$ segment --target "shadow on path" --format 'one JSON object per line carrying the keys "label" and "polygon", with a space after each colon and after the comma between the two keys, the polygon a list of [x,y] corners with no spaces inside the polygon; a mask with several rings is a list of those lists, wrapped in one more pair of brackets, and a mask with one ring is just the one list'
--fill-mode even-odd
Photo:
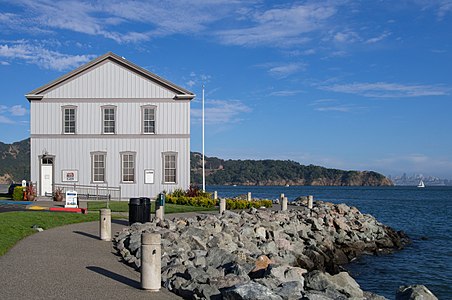
{"label": "shadow on path", "polygon": [[112,219],[111,222],[117,224],[127,226],[129,226],[128,220],[118,219]]}
{"label": "shadow on path", "polygon": [[98,240],[100,240],[99,236],[98,236],[88,233],[80,231],[73,231],[73,233],[74,233],[85,236],[91,238]]}
{"label": "shadow on path", "polygon": [[113,279],[119,282],[132,287],[140,289],[141,287],[141,283],[137,281],[118,274],[105,269],[100,267],[92,266],[85,267],[89,270],[105,276],[108,278]]}

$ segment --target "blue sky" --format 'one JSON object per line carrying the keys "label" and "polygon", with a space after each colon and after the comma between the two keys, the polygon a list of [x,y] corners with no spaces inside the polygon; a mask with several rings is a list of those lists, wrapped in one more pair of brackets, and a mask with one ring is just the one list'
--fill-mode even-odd
{"label": "blue sky", "polygon": [[197,94],[197,98],[192,102],[191,151],[201,151],[201,99],[202,83],[206,88],[206,155],[237,159],[284,159],[342,169],[371,170],[394,175],[404,172],[452,178],[452,0],[352,1],[253,1],[207,0],[185,1],[100,1],[0,0],[0,85],[2,92],[0,103],[0,140],[8,143],[29,137],[29,104],[23,95],[98,56],[111,51]]}

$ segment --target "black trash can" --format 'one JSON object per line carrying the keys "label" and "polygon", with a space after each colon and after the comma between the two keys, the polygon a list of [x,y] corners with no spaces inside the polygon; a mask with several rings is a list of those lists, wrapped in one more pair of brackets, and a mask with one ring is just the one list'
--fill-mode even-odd
{"label": "black trash can", "polygon": [[156,203],[156,208],[154,209],[158,210],[160,207],[164,207],[165,203],[165,194],[161,193],[160,193],[157,198]]}
{"label": "black trash can", "polygon": [[130,198],[129,201],[129,225],[131,225],[134,223],[138,222],[143,223],[142,219],[143,219],[142,211],[142,207],[141,203],[140,198]]}
{"label": "black trash can", "polygon": [[142,197],[141,199],[140,197],[140,202],[142,210],[142,223],[150,222],[150,217],[151,203],[150,198]]}

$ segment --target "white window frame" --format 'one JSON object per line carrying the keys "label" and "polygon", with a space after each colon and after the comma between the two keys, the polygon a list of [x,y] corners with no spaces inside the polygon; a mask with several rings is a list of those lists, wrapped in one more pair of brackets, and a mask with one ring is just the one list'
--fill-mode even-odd
{"label": "white window frame", "polygon": [[[146,105],[141,107],[142,113],[141,112],[142,122],[142,133],[145,134],[155,134],[156,132],[156,106],[152,105]],[[153,119],[151,120],[146,120],[145,115],[146,117],[146,110],[152,110],[153,112]],[[147,122],[151,123],[152,121],[153,123],[153,131],[146,131],[147,126],[146,125]]]}
{"label": "white window frame", "polygon": [[[75,106],[63,106],[62,109],[62,133],[65,134],[76,134],[77,132],[77,107]],[[72,111],[70,110],[73,110],[73,120],[70,120],[70,115],[68,116],[69,120],[66,120],[66,112]],[[70,122],[73,122],[73,126],[71,126]],[[73,128],[73,132],[70,131],[71,128]],[[66,122],[68,122],[68,126],[66,126]]]}
{"label": "white window frame", "polygon": [[[107,175],[106,168],[107,152],[104,152],[98,151],[96,152],[91,152],[91,182],[94,183],[105,183],[106,181],[106,173]],[[96,172],[96,168],[101,169],[102,167],[96,167],[96,161],[96,156],[103,156],[103,180],[96,180],[96,176],[102,175],[98,172]],[[102,161],[97,161],[97,162],[101,162]]]}
{"label": "white window frame", "polygon": [[[177,184],[178,166],[178,153],[176,152],[166,152],[162,153],[162,183],[165,184]],[[166,160],[170,157],[174,157],[174,161],[168,161]],[[170,174],[169,171],[174,171],[174,174]],[[174,176],[174,181],[170,179]],[[171,164],[174,162],[174,165]]]}
{"label": "white window frame", "polygon": [[[102,106],[102,134],[116,134],[117,130],[117,121],[116,106]],[[106,120],[106,111],[109,110],[113,110],[113,120]],[[106,126],[106,122],[113,122],[113,132],[108,131],[107,133],[106,128],[112,126],[110,125]]]}
{"label": "white window frame", "polygon": [[[137,182],[136,181],[136,152],[126,151],[128,152],[121,152],[120,154],[121,160],[120,158],[121,164],[121,183],[125,183],[129,184]],[[125,157],[130,158],[131,156],[133,160],[132,163],[132,167],[129,166],[125,167]],[[124,176],[133,176],[133,180],[124,180]],[[130,160],[126,162],[130,163]],[[129,172],[131,168],[132,172]]]}

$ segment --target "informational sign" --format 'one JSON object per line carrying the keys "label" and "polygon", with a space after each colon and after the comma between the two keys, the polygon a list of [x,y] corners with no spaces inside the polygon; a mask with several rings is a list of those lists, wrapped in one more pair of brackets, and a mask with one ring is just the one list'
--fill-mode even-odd
{"label": "informational sign", "polygon": [[65,208],[78,208],[77,202],[77,192],[75,191],[66,191],[66,197]]}
{"label": "informational sign", "polygon": [[22,187],[26,187],[26,181],[24,180],[22,180]]}
{"label": "informational sign", "polygon": [[77,182],[78,180],[78,171],[76,170],[63,170],[62,173],[62,181],[65,182]]}
{"label": "informational sign", "polygon": [[145,184],[153,184],[154,182],[154,170],[145,170]]}

